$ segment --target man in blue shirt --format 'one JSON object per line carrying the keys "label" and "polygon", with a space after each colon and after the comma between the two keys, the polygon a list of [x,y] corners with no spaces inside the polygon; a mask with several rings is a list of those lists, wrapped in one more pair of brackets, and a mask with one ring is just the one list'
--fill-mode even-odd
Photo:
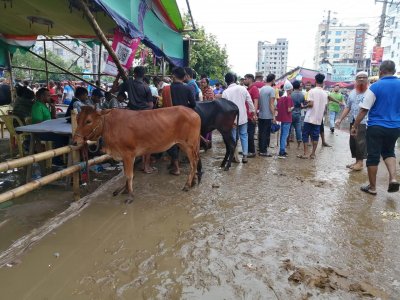
{"label": "man in blue shirt", "polygon": [[200,94],[200,90],[196,82],[196,75],[193,69],[186,67],[185,70],[186,74],[185,78],[185,82],[192,90],[194,94],[196,102],[200,100],[199,96]]}
{"label": "man in blue shirt", "polygon": [[364,99],[359,103],[360,111],[355,121],[351,134],[356,136],[359,124],[368,113],[367,130],[367,151],[368,155],[366,164],[368,168],[369,185],[360,187],[362,191],[373,195],[377,195],[376,186],[376,177],[381,155],[389,172],[389,181],[388,192],[391,193],[399,191],[400,184],[396,179],[396,171],[395,144],[400,135],[400,80],[394,74],[396,73],[395,62],[388,60],[383,62],[380,67],[379,74],[380,80],[372,85],[366,92]]}

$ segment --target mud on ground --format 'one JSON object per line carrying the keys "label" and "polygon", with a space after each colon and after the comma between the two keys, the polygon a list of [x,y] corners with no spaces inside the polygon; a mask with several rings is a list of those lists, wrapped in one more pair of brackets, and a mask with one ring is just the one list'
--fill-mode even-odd
{"label": "mud on ground", "polygon": [[14,264],[0,269],[1,291],[6,299],[282,299],[400,299],[400,242],[397,237],[400,228],[399,211],[400,194],[386,194],[387,174],[382,165],[379,175],[378,197],[367,195],[359,191],[359,186],[366,181],[366,171],[350,174],[344,166],[350,162],[347,133],[328,134],[328,141],[335,147],[318,149],[316,160],[300,160],[295,157],[299,152],[293,148],[288,150],[290,157],[284,160],[273,158],[257,158],[249,160],[249,165],[235,164],[228,173],[218,169],[223,154],[218,135],[213,150],[202,155],[205,171],[202,184],[187,193],[181,192],[186,176],[174,177],[167,174],[167,163],[158,163],[159,173],[148,175],[137,172],[134,185],[136,199],[132,205],[123,205],[124,196],[114,198],[110,195],[117,184],[122,184],[122,178],[116,178],[102,187],[102,191],[91,196],[91,205],[38,242]]}

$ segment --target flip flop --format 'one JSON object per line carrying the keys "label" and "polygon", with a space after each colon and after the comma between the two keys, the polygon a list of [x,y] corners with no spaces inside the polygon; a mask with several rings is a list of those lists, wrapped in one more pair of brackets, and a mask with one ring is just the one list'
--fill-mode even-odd
{"label": "flip flop", "polygon": [[169,174],[176,176],[179,176],[181,174],[178,172],[173,171],[175,170],[171,170],[170,169]]}
{"label": "flip flop", "polygon": [[304,155],[300,155],[302,154],[298,155],[297,154],[297,158],[303,159],[307,159],[310,158]]}
{"label": "flip flop", "polygon": [[377,194],[377,192],[375,191],[371,191],[370,189],[370,185],[367,185],[363,186],[359,189],[362,191],[368,194],[376,196]]}
{"label": "flip flop", "polygon": [[155,167],[151,167],[151,169],[152,170],[148,171],[143,170],[144,173],[147,174],[151,174],[159,170]]}
{"label": "flip flop", "polygon": [[390,182],[388,188],[387,192],[388,191],[390,193],[398,192],[400,188],[400,183],[396,182]]}
{"label": "flip flop", "polygon": [[310,155],[309,159],[315,159],[316,156],[314,155]]}

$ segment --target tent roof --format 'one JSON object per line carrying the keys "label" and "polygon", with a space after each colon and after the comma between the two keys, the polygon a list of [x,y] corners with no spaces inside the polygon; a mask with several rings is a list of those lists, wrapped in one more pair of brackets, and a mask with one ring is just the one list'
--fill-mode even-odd
{"label": "tent roof", "polygon": [[[175,0],[164,1],[160,0],[88,0],[89,6],[103,32],[109,36],[113,36],[115,26],[120,27],[124,32],[134,38],[141,38],[144,44],[152,49],[158,57],[165,55],[174,65],[181,65],[183,61],[183,40],[181,35],[178,31],[183,28],[181,17]],[[40,0],[20,0],[12,2],[12,7],[8,3],[0,11],[0,34],[5,34],[19,36],[29,36],[38,35],[55,36],[68,35],[73,37],[80,36],[95,36],[94,32],[89,23],[83,16],[83,12],[79,9],[78,0],[54,0],[50,1]]]}

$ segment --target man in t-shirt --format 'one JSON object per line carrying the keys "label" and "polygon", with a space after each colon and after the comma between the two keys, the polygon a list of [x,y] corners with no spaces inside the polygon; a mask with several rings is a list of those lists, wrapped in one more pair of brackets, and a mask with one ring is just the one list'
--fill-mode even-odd
{"label": "man in t-shirt", "polygon": [[[253,116],[250,112],[248,108],[249,107],[245,107],[247,108],[248,123],[247,127],[248,137],[248,158],[252,158],[256,156],[255,143],[254,138],[256,127],[256,121]],[[259,90],[255,84],[255,79],[253,74],[246,74],[244,78],[244,83],[250,95],[254,105],[255,111],[257,114],[258,110],[258,104],[260,96]]]}
{"label": "man in t-shirt", "polygon": [[11,103],[11,92],[10,85],[7,83],[5,78],[0,78],[0,105],[7,105]]}
{"label": "man in t-shirt", "polygon": [[281,127],[280,148],[278,158],[285,158],[289,155],[286,152],[287,140],[289,135],[292,122],[292,113],[294,106],[293,101],[291,97],[293,86],[287,79],[284,85],[284,91],[286,92],[286,96],[282,97],[278,100],[277,107],[277,120],[281,123]]}
{"label": "man in t-shirt", "polygon": [[259,89],[263,88],[265,85],[265,83],[263,79],[264,79],[263,76],[263,72],[256,72],[255,75],[255,83],[254,81],[255,86]]}
{"label": "man in t-shirt", "polygon": [[57,103],[58,101],[58,96],[56,92],[56,86],[53,80],[50,80],[49,83],[48,89],[50,93],[50,97],[53,103]]}
{"label": "man in t-shirt", "polygon": [[[47,88],[40,88],[36,93],[36,100],[32,107],[32,111],[31,116],[33,124],[38,123],[52,119],[56,119],[56,114],[55,103],[52,101],[50,93]],[[37,136],[39,140],[50,141],[54,143],[54,148],[62,147],[68,144],[68,137],[66,136],[58,135],[54,133],[38,133]],[[53,163],[58,165],[62,165],[63,163],[62,159],[58,156],[53,158]],[[49,110],[48,105],[50,108]]]}
{"label": "man in t-shirt", "polygon": [[63,94],[63,99],[62,97],[63,104],[69,105],[74,97],[75,95],[75,89],[71,81],[67,81],[69,82],[66,84],[65,83]]}
{"label": "man in t-shirt", "polygon": [[229,72],[225,76],[225,81],[228,86],[226,90],[223,93],[223,98],[233,102],[238,106],[239,110],[239,122],[236,127],[232,131],[233,138],[236,143],[236,130],[240,131],[239,132],[239,137],[241,141],[242,151],[243,154],[242,163],[247,163],[248,147],[248,135],[247,131],[248,119],[247,114],[246,103],[247,103],[249,111],[252,115],[252,119],[256,120],[257,118],[255,109],[249,93],[245,87],[236,84],[237,78],[235,74]]}
{"label": "man in t-shirt", "polygon": [[334,133],[335,125],[336,118],[337,118],[341,109],[340,105],[341,106],[345,106],[344,97],[340,92],[340,85],[336,84],[332,93],[330,93],[328,108],[329,114],[330,125],[330,129],[331,133]]}
{"label": "man in t-shirt", "polygon": [[[131,70],[130,71],[130,76],[127,81],[122,84],[119,91],[122,92],[128,92],[128,108],[132,110],[148,110],[153,108],[153,99],[151,91],[148,85],[144,81],[146,71],[144,66],[138,66]],[[151,166],[151,153],[150,153],[143,156],[143,173],[150,174],[157,170],[156,168]],[[134,78],[131,77],[133,74]]]}
{"label": "man in t-shirt", "polygon": [[367,130],[367,160],[366,164],[368,170],[369,184],[361,187],[362,191],[373,195],[377,195],[376,186],[376,177],[381,156],[382,157],[389,173],[389,178],[388,193],[398,192],[400,185],[396,178],[396,167],[395,146],[396,142],[400,135],[400,80],[394,75],[396,72],[394,61],[386,60],[380,65],[379,74],[380,80],[372,85],[366,92],[364,98],[359,105],[360,111],[354,123],[351,133],[353,136],[357,136],[359,125],[368,113]]}
{"label": "man in t-shirt", "polygon": [[[173,78],[173,83],[169,86],[165,86],[163,93],[169,94],[170,98],[168,101],[165,101],[166,107],[171,106],[176,106],[180,105],[191,108],[194,108],[196,105],[195,97],[192,89],[188,85],[184,83],[186,73],[184,68],[180,67],[175,67],[172,72]],[[180,175],[179,156],[179,149],[177,145],[175,145],[167,151],[171,157],[170,174],[177,176]],[[167,97],[163,97],[163,99],[167,100]]]}
{"label": "man in t-shirt", "polygon": [[291,93],[291,97],[293,101],[294,107],[293,111],[292,112],[292,126],[295,130],[295,133],[298,146],[297,148],[300,149],[300,147],[302,140],[302,114],[303,108],[305,104],[305,100],[304,95],[300,90],[301,85],[300,81],[294,81],[293,84],[293,92]]}
{"label": "man in t-shirt", "polygon": [[[303,134],[303,145],[304,151],[303,155],[300,155],[297,157],[306,159],[309,158],[314,159],[318,143],[320,133],[320,129],[323,117],[328,101],[328,94],[323,89],[323,83],[326,77],[322,74],[315,75],[316,87],[310,90],[308,94],[308,100],[306,105],[307,109],[306,114],[304,119]],[[312,151],[310,156],[307,155],[308,149],[307,144],[311,136],[312,143]]]}
{"label": "man in t-shirt", "polygon": [[216,83],[215,86],[214,93],[217,97],[217,95],[222,95],[222,94],[224,90],[221,85],[220,83]]}
{"label": "man in t-shirt", "polygon": [[275,83],[275,75],[270,73],[267,77],[265,86],[260,90],[259,107],[259,136],[258,138],[259,142],[259,146],[260,156],[269,157],[273,156],[266,151],[270,145],[270,141],[271,127],[272,123],[276,123],[275,114],[275,101],[276,97],[275,90],[273,86]]}
{"label": "man in t-shirt", "polygon": [[195,98],[196,101],[200,101],[200,89],[197,84],[196,81],[196,74],[192,68],[186,67],[185,70],[186,74],[185,77],[185,81],[187,84],[191,89],[194,94]]}

